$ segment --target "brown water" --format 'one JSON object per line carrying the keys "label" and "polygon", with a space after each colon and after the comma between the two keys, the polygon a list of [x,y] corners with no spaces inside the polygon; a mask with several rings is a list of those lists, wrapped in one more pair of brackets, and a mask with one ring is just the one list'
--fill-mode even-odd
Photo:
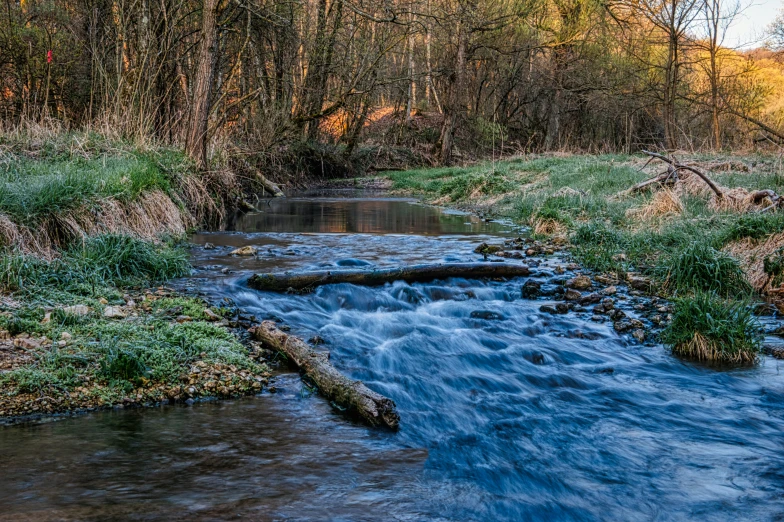
{"label": "brown water", "polygon": [[[784,517],[784,379],[778,361],[766,357],[758,367],[720,372],[677,360],[659,345],[640,345],[615,333],[610,324],[589,321],[590,312],[553,316],[538,311],[546,301],[520,298],[521,279],[503,282],[452,280],[369,288],[343,284],[322,287],[307,296],[253,292],[244,283],[253,271],[386,266],[415,262],[478,260],[472,250],[478,242],[512,234],[510,227],[399,200],[303,199],[280,200],[236,220],[236,231],[195,235],[195,244],[214,243],[216,249],[193,248],[197,271],[187,283],[211,299],[230,299],[250,314],[281,319],[300,337],[323,336],[338,368],[397,401],[402,420],[400,433],[372,430],[344,420],[326,401],[303,388],[296,373],[278,377],[279,393],[233,401],[142,410],[101,412],[50,424],[1,428],[0,519],[15,520],[691,520],[776,520]],[[544,283],[557,281],[552,269],[559,260],[545,260],[531,277]],[[259,257],[242,259],[227,256],[231,248],[248,244],[260,248]],[[631,297],[620,303],[631,311],[636,299]]]}

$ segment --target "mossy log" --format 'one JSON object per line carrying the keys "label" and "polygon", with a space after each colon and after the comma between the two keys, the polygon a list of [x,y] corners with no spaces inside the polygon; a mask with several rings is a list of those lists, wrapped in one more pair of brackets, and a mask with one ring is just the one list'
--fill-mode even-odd
{"label": "mossy log", "polygon": [[460,263],[415,265],[404,267],[373,270],[349,270],[321,271],[301,273],[271,273],[257,274],[251,277],[248,283],[253,289],[279,292],[308,290],[321,285],[341,283],[349,283],[367,286],[376,286],[395,281],[422,282],[448,278],[487,278],[529,276],[529,269],[526,265],[507,263],[489,262],[485,263]]}
{"label": "mossy log", "polygon": [[271,321],[265,321],[249,330],[254,338],[282,353],[295,364],[316,384],[320,393],[351,415],[357,416],[371,426],[385,426],[394,430],[398,429],[400,418],[393,401],[369,389],[360,381],[353,381],[342,374],[330,363],[328,354],[316,351],[304,341],[281,330]]}

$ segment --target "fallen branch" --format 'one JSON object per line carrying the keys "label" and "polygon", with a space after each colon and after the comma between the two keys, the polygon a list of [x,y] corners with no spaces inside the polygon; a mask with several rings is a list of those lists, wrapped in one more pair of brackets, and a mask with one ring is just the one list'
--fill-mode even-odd
{"label": "fallen branch", "polygon": [[398,429],[400,418],[393,401],[369,389],[360,381],[353,381],[342,374],[330,363],[328,353],[318,352],[297,337],[289,335],[281,330],[271,321],[266,321],[250,329],[249,333],[256,339],[282,353],[295,364],[316,384],[320,393],[350,414],[357,416],[372,426],[385,426],[394,430]]}
{"label": "fallen branch", "polygon": [[253,289],[280,292],[309,290],[317,286],[330,284],[347,283],[368,286],[376,286],[396,281],[421,282],[447,278],[484,278],[529,276],[529,269],[526,265],[490,262],[491,263],[466,263],[415,265],[406,267],[372,270],[352,270],[322,271],[302,273],[272,273],[256,274],[249,279],[248,284]]}
{"label": "fallen branch", "polygon": [[684,164],[681,163],[664,155],[653,152],[642,150],[643,153],[649,156],[660,160],[666,163],[675,169],[675,171],[685,170],[693,173],[699,176],[713,191],[719,199],[723,198],[724,194],[706,174],[699,169],[693,166]]}
{"label": "fallen branch", "polygon": [[285,197],[285,195],[279,187],[274,183],[267,179],[264,175],[257,171],[255,174],[257,179],[264,188],[264,189],[275,197]]}

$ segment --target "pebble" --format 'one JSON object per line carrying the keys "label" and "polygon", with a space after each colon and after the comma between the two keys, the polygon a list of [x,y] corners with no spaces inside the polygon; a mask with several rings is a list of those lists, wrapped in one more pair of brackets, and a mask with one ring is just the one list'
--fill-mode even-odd
{"label": "pebble", "polygon": [[107,318],[114,319],[119,319],[127,317],[127,313],[121,308],[116,306],[109,306],[104,309],[103,316]]}
{"label": "pebble", "polygon": [[582,298],[582,293],[576,290],[570,288],[565,291],[564,298],[568,301],[574,301],[578,300]]}
{"label": "pebble", "polygon": [[242,256],[252,256],[256,255],[257,251],[256,247],[250,246],[245,246],[232,250],[229,255]]}
{"label": "pebble", "polygon": [[87,315],[91,312],[91,308],[85,305],[79,304],[81,305],[77,305],[69,306],[62,308],[62,311],[67,314],[79,316],[83,316]]}
{"label": "pebble", "polygon": [[600,291],[601,294],[609,296],[617,293],[617,289],[616,286],[609,286]]}

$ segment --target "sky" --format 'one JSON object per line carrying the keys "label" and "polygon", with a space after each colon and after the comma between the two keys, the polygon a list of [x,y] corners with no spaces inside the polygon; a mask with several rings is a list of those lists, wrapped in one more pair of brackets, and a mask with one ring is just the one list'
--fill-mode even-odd
{"label": "sky", "polygon": [[747,6],[728,30],[725,44],[732,47],[752,48],[761,45],[765,38],[764,33],[767,26],[773,21],[784,6],[784,0],[742,0],[742,5]]}

